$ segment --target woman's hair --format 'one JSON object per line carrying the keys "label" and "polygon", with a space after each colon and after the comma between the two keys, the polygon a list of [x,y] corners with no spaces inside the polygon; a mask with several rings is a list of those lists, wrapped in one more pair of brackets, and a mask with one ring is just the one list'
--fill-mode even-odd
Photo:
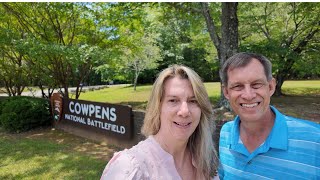
{"label": "woman's hair", "polygon": [[154,84],[150,95],[142,128],[142,133],[146,136],[153,135],[157,134],[160,128],[160,117],[161,101],[163,97],[164,93],[164,87],[165,81],[171,78],[175,77],[179,77],[182,79],[188,79],[192,86],[195,97],[198,103],[201,110],[201,118],[199,124],[192,135],[189,138],[187,146],[192,154],[192,156],[196,163],[197,169],[202,170],[202,172],[197,172],[197,176],[203,173],[207,179],[212,175],[218,165],[218,161],[217,156],[213,142],[213,132],[215,128],[215,124],[213,119],[213,115],[212,106],[209,100],[207,92],[203,83],[201,79],[197,73],[191,69],[185,66],[181,65],[173,65],[161,71]]}
{"label": "woman's hair", "polygon": [[240,67],[244,67],[248,65],[251,61],[255,59],[259,61],[263,66],[267,79],[269,82],[272,78],[272,65],[270,61],[265,57],[262,55],[254,53],[244,52],[240,52],[242,53],[238,53],[227,59],[221,68],[220,73],[219,71],[220,75],[221,81],[223,85],[227,85],[228,79],[228,70],[231,70]]}

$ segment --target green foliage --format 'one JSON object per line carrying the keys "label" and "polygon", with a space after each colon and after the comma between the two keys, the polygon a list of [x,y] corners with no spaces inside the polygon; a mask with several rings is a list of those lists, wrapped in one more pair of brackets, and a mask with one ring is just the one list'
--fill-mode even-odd
{"label": "green foliage", "polygon": [[[157,73],[171,64],[184,64],[190,66],[206,81],[219,81],[218,72],[220,65],[218,58],[218,53],[209,36],[209,31],[202,13],[200,3],[74,3],[51,2],[47,3],[21,3],[7,2],[0,4],[0,65],[0,85],[10,87],[11,95],[19,95],[25,86],[34,85],[49,88],[64,88],[65,92],[71,86],[79,87],[83,83],[90,85],[105,83],[112,81],[116,83],[152,83]],[[320,3],[291,2],[281,3],[254,3],[240,2],[238,8],[239,30],[239,44],[241,51],[249,51],[263,54],[273,61],[274,76],[281,74],[283,80],[294,78],[316,78],[320,76],[319,56],[320,46],[319,19]],[[210,13],[215,25],[217,36],[221,37],[221,21],[222,3],[216,2],[209,2]],[[81,94],[78,90],[76,97]]]}
{"label": "green foliage", "polygon": [[[8,38],[12,43],[16,54],[21,53],[23,62],[21,64],[27,66],[29,74],[22,76],[28,79],[32,79],[34,84],[39,85],[45,85],[51,88],[63,87],[65,91],[65,96],[68,96],[67,90],[69,86],[79,87],[80,84],[87,80],[93,68],[99,65],[109,63],[109,52],[107,48],[109,42],[104,40],[110,34],[102,29],[105,27],[104,21],[97,19],[100,15],[92,5],[90,9],[90,4],[74,3],[3,3],[2,6],[8,16],[7,24],[10,24],[10,19],[14,20],[10,28],[5,23],[3,28],[10,32],[16,29],[21,30]],[[76,98],[80,95],[80,91],[76,91]],[[8,52],[5,48],[4,53]],[[15,72],[14,69],[9,72]]]}
{"label": "green foliage", "polygon": [[29,77],[30,73],[29,73],[27,64],[25,62],[24,51],[17,46],[16,39],[23,39],[25,38],[22,30],[18,28],[17,21],[12,17],[8,14],[4,12],[6,11],[0,5],[0,14],[4,14],[3,15],[0,20],[0,80],[0,84],[6,85],[6,90],[9,95],[20,95],[24,89],[25,86],[29,85],[31,81]]}
{"label": "green foliage", "polygon": [[320,47],[319,40],[320,25],[319,23],[320,15],[319,17],[320,3],[314,3],[285,2],[287,3],[240,3],[239,10],[239,21],[240,26],[239,30],[241,37],[241,51],[246,51],[260,53],[272,60],[274,72],[275,76],[280,76],[286,79],[291,78],[296,78],[318,76],[320,75],[318,66],[319,62]]}
{"label": "green foliage", "polygon": [[49,109],[49,103],[47,100],[27,97],[12,97],[5,101],[2,105],[3,105],[2,112],[0,116],[0,120],[2,125],[4,129],[10,132],[21,132],[29,130],[36,127],[42,126],[49,125],[51,119]]}
{"label": "green foliage", "polygon": [[202,76],[203,81],[207,82],[215,80],[220,80],[216,77],[214,77],[214,73],[211,68],[214,64],[207,61],[205,58],[207,54],[206,50],[203,48],[193,48],[195,49],[190,48],[187,48],[183,49],[183,57],[182,64],[183,64],[192,68],[198,73],[201,78]]}

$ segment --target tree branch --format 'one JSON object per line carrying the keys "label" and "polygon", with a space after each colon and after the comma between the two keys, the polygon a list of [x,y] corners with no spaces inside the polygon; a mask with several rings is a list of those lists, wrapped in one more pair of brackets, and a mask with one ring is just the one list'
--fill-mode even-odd
{"label": "tree branch", "polygon": [[202,2],[201,4],[200,2],[202,9],[202,13],[205,19],[207,26],[210,37],[214,44],[217,50],[219,51],[221,43],[221,42],[220,38],[216,29],[217,29],[215,25],[212,17],[211,16],[209,8],[207,2]]}
{"label": "tree branch", "polygon": [[[303,50],[306,45],[307,47],[308,42],[313,38],[315,34],[319,32],[320,29],[319,28],[315,28],[317,29],[311,30],[310,31],[306,37],[301,40],[298,44],[293,50],[293,51],[297,53],[301,53]],[[319,23],[320,25],[320,20]]]}

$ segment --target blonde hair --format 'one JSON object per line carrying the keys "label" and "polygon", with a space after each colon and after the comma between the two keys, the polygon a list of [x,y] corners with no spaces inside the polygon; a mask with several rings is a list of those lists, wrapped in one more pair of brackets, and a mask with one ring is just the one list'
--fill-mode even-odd
{"label": "blonde hair", "polygon": [[197,170],[199,170],[197,173],[197,177],[200,177],[202,173],[206,179],[209,179],[216,169],[218,165],[218,161],[217,154],[214,147],[212,134],[215,128],[215,124],[213,119],[213,115],[212,106],[209,100],[207,92],[203,83],[200,77],[196,72],[189,68],[185,66],[181,65],[172,65],[161,72],[153,85],[153,87],[150,95],[142,128],[142,132],[146,137],[157,134],[160,128],[160,116],[161,100],[163,96],[164,92],[164,87],[165,81],[169,79],[177,76],[183,79],[188,79],[192,86],[195,97],[198,102],[199,106],[201,110],[201,118],[198,126],[191,136],[188,141],[187,148],[189,149],[196,164]]}

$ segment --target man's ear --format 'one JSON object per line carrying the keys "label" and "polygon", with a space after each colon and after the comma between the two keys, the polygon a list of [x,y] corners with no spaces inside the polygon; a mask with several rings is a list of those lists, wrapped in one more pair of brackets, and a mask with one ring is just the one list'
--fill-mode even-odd
{"label": "man's ear", "polygon": [[229,94],[228,90],[227,85],[222,85],[222,89],[223,93],[227,100],[228,99],[229,101]]}
{"label": "man's ear", "polygon": [[276,86],[276,82],[275,78],[272,78],[269,82],[269,87],[270,97],[274,94]]}

